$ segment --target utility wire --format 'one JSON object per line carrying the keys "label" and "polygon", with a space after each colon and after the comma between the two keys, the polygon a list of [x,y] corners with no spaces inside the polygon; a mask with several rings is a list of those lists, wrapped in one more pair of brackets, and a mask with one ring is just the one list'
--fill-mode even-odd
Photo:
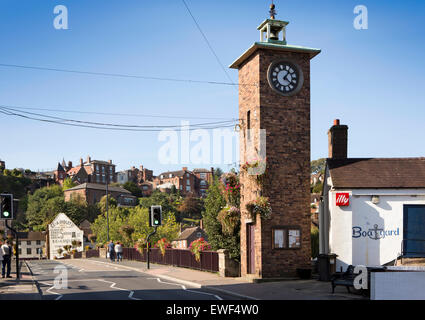
{"label": "utility wire", "polygon": [[[153,132],[162,131],[166,129],[141,129],[116,127],[112,127],[91,125],[70,123],[62,120],[51,120],[39,118],[34,117],[25,115],[10,111],[9,109],[0,108],[0,113],[10,116],[15,116],[27,119],[32,120],[49,123],[59,124],[68,126],[88,128],[107,130],[122,131],[128,131],[149,132]],[[202,127],[202,129],[208,129],[229,128],[234,127],[234,125],[221,125],[223,126]],[[201,129],[199,128],[190,128],[184,129],[181,127],[179,128],[175,128],[172,130],[178,131],[191,131]],[[171,130],[169,127],[168,130]]]}
{"label": "utility wire", "polygon": [[[115,77],[124,78],[131,78],[149,80],[167,81],[208,84],[219,85],[237,86],[238,84],[233,83],[233,81],[229,82],[208,81],[187,79],[168,78],[160,77],[145,76],[141,75],[122,74],[116,73],[96,72],[76,70],[56,68],[34,66],[0,63],[0,67],[6,67],[26,69],[47,71],[60,72],[79,74],[83,74],[97,76]],[[239,84],[239,86],[256,86],[256,84]]]}
{"label": "utility wire", "polygon": [[191,17],[195,24],[205,41],[210,50],[215,57],[217,61],[231,83],[231,84],[236,86],[238,84],[235,84],[221,61],[213,48],[205,34],[202,30],[199,24],[194,16],[191,11],[185,0],[182,0],[183,3]]}
{"label": "utility wire", "polygon": [[233,119],[226,118],[204,117],[177,116],[163,115],[154,115],[142,114],[120,113],[116,113],[98,112],[86,111],[68,110],[62,109],[46,108],[26,107],[18,106],[2,105],[2,107],[8,108],[28,110],[45,111],[64,113],[90,114],[96,115],[117,116],[121,116],[151,118],[162,118],[167,119],[165,118],[174,119],[197,119],[220,120],[233,120],[237,121],[239,119],[231,118]]}
{"label": "utility wire", "polygon": [[[0,105],[0,109],[8,111],[13,111],[31,115],[43,117],[61,121],[65,122],[69,122],[85,124],[100,126],[121,127],[128,128],[180,128],[183,126],[181,125],[136,125],[120,124],[116,124],[96,122],[84,121],[80,120],[68,119],[36,113],[16,110],[12,108],[6,107]],[[190,125],[190,126],[202,128],[206,126],[217,125],[230,125],[230,123],[235,123],[235,120],[230,120],[228,121],[212,122],[206,123],[202,123]]]}

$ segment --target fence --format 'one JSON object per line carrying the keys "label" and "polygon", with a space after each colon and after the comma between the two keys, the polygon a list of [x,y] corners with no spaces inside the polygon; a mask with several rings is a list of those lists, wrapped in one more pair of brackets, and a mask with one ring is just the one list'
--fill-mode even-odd
{"label": "fence", "polygon": [[88,250],[85,252],[86,258],[99,257],[99,250],[97,249],[90,249],[92,250]]}
{"label": "fence", "polygon": [[[215,272],[219,272],[219,262],[218,253],[214,251],[203,251],[200,255],[200,262],[196,261],[195,257],[190,250],[178,249],[166,249],[164,257],[159,248],[152,248],[150,251],[150,262],[159,264],[170,265],[178,267],[183,267],[205,271]],[[141,252],[134,248],[123,248],[123,259],[125,259],[146,262],[147,258],[147,254],[146,249]]]}

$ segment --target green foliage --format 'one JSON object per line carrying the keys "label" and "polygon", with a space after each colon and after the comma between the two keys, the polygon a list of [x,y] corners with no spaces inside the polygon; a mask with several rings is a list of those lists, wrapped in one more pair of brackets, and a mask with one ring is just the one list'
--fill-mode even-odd
{"label": "green foliage", "polygon": [[320,193],[318,194],[322,193],[323,187],[323,182],[319,182],[317,183],[311,187],[311,192],[314,193]]}
{"label": "green foliage", "polygon": [[73,182],[71,178],[69,178],[69,177],[65,179],[63,185],[63,191],[70,189],[76,186],[77,186],[77,184]]}
{"label": "green foliage", "polygon": [[127,181],[123,186],[123,188],[127,190],[132,193],[132,195],[139,198],[143,196],[142,190],[133,182],[131,181]]}
{"label": "green foliage", "polygon": [[[122,208],[114,206],[111,206],[109,212],[109,230],[110,240],[115,241],[113,242],[120,241],[125,246],[133,247],[134,243],[140,239],[144,241],[153,230],[149,225],[149,212],[147,208],[138,207],[132,208]],[[150,240],[153,244],[163,237],[171,240],[177,239],[179,231],[179,226],[176,222],[174,214],[170,212],[163,211],[163,225],[157,228],[157,232]],[[98,243],[107,243],[106,213],[101,213],[92,225],[92,231],[96,234]],[[126,228],[130,226],[134,229],[130,230]]]}
{"label": "green foliage", "polygon": [[312,258],[314,258],[318,257],[319,253],[319,230],[317,227],[313,226],[311,228],[311,252]]}
{"label": "green foliage", "polygon": [[26,188],[31,184],[31,180],[23,177],[21,173],[17,171],[20,175],[18,176],[13,175],[12,172],[6,169],[4,171],[4,175],[0,174],[0,191],[1,193],[5,192],[9,192],[13,194],[15,198],[19,199],[26,195]]}
{"label": "green foliage", "polygon": [[150,209],[151,206],[157,205],[161,205],[163,212],[171,212],[175,215],[178,211],[177,209],[178,203],[182,201],[181,197],[175,194],[169,194],[155,190],[150,197],[140,198],[139,201],[139,205],[143,208]]}
{"label": "green foliage", "polygon": [[42,188],[35,191],[33,195],[29,195],[26,214],[26,220],[28,228],[35,231],[42,231],[46,230],[47,225],[51,223],[58,213],[64,213],[77,225],[87,218],[88,212],[91,211],[94,215],[94,208],[87,206],[86,202],[79,198],[72,199],[71,201],[65,202],[62,188],[56,185],[55,186]]}
{"label": "green foliage", "polygon": [[203,219],[206,232],[208,236],[208,241],[213,250],[223,249],[227,249],[231,258],[240,261],[240,223],[235,229],[233,235],[230,236],[223,233],[221,224],[218,218],[219,212],[226,206],[226,202],[222,192],[222,188],[221,184],[217,178],[215,178],[213,183],[209,187],[205,201],[205,210],[203,214]]}
{"label": "green foliage", "polygon": [[222,169],[218,167],[216,168],[214,168],[214,179],[216,178],[220,179],[221,175],[224,173]]}
{"label": "green foliage", "polygon": [[322,173],[324,174],[325,172],[326,164],[326,160],[325,158],[321,158],[316,160],[311,161],[311,174]]}
{"label": "green foliage", "polygon": [[178,206],[179,216],[179,221],[180,221],[185,218],[196,219],[201,219],[202,217],[202,212],[204,208],[203,205],[203,200],[201,199],[190,196],[189,196],[185,198],[184,198],[180,206]]}

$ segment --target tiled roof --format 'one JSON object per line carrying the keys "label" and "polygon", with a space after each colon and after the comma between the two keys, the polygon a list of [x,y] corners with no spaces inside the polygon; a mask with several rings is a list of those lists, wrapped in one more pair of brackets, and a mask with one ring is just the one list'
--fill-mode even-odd
{"label": "tiled roof", "polygon": [[185,171],[181,170],[177,171],[172,171],[161,173],[162,174],[158,175],[158,178],[161,178],[162,175],[164,175],[164,179],[167,178],[169,178],[169,175],[172,174],[172,177],[177,177],[175,176],[179,177],[184,176]]}
{"label": "tiled roof", "polygon": [[[84,189],[88,189],[101,190],[106,192],[106,185],[101,184],[89,183],[85,183],[66,190],[63,192],[66,192]],[[132,193],[125,189],[120,187],[108,186],[108,191],[111,192],[119,192],[125,194],[130,194]]]}
{"label": "tiled roof", "polygon": [[39,240],[44,241],[46,240],[46,236],[41,232],[18,232],[19,240],[22,241],[27,241],[25,240],[34,241]]}
{"label": "tiled roof", "polygon": [[196,232],[201,232],[202,229],[199,227],[189,227],[191,228],[186,228],[179,236],[177,240],[187,240],[190,236]]}
{"label": "tiled roof", "polygon": [[211,170],[206,169],[202,168],[195,168],[194,170],[193,168],[193,173],[211,173]]}
{"label": "tiled roof", "polygon": [[327,163],[334,188],[425,188],[425,158],[349,158],[347,159],[328,159]]}
{"label": "tiled roof", "polygon": [[79,174],[77,173],[81,170],[81,166],[77,166],[79,167],[74,167],[70,169],[67,173],[70,175],[74,175]]}

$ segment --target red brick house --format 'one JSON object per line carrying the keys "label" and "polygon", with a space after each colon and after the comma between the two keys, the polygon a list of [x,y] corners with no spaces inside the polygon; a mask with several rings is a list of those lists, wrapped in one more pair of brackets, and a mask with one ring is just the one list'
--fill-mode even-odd
{"label": "red brick house", "polygon": [[[69,201],[78,197],[84,200],[89,204],[95,204],[99,202],[102,197],[106,195],[106,185],[90,183],[85,183],[64,191],[65,201]],[[125,189],[120,187],[108,186],[108,195],[116,199],[119,205],[124,206],[133,206],[137,205],[137,198],[132,195],[129,191]]]}

